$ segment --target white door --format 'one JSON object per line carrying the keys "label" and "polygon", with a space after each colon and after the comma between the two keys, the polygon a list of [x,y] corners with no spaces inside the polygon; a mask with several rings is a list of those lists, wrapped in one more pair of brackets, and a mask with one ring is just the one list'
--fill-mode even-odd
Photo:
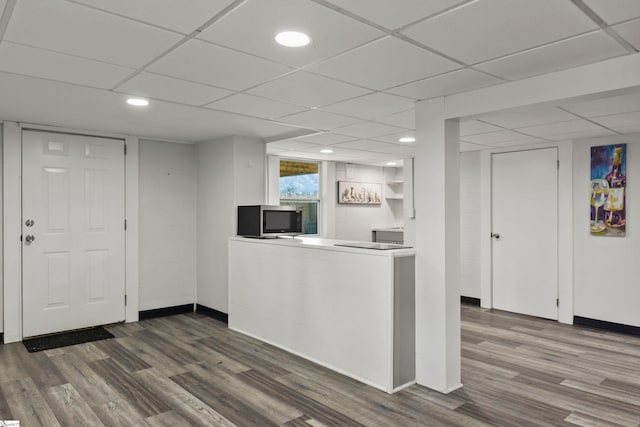
{"label": "white door", "polygon": [[22,135],[23,147],[23,180],[22,185],[23,207],[23,337],[32,336],[123,321],[125,316],[124,142],[120,140],[34,131],[24,131]]}
{"label": "white door", "polygon": [[557,245],[558,209],[557,148],[544,149],[494,154],[492,158],[492,241],[493,308],[556,320],[558,316],[557,300],[558,296],[558,258]]}

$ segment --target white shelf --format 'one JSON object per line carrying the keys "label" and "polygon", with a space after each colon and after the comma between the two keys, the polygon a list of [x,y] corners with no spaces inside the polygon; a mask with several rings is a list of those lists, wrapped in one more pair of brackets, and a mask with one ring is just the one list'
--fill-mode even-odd
{"label": "white shelf", "polygon": [[395,195],[397,196],[393,196],[385,197],[385,199],[390,200],[403,200],[403,196],[401,195]]}
{"label": "white shelf", "polygon": [[391,181],[387,182],[387,185],[403,185],[404,183],[404,181],[402,180],[393,180],[395,181]]}

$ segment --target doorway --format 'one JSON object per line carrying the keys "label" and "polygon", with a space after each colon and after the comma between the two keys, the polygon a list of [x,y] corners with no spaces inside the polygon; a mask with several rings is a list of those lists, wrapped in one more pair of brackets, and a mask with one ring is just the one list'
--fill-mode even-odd
{"label": "doorway", "polygon": [[23,336],[27,337],[117,322],[125,320],[125,179],[124,140],[28,130],[22,130],[22,250]]}
{"label": "doorway", "polygon": [[558,149],[550,148],[492,154],[491,165],[491,193],[492,281],[493,307],[502,310],[556,320],[558,319]]}

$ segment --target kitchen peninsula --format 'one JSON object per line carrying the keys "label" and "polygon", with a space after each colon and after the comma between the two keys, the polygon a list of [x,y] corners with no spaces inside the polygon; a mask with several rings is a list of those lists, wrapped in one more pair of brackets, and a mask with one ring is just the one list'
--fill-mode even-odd
{"label": "kitchen peninsula", "polygon": [[295,238],[259,239],[232,237],[229,241],[229,328],[262,340],[389,393],[396,391],[415,382],[415,278],[415,253],[413,249],[367,242],[351,242],[302,237]]}

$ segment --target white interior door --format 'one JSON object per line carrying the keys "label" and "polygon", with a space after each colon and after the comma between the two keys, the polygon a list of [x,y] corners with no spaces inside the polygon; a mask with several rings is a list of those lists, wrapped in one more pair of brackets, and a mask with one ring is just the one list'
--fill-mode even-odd
{"label": "white interior door", "polygon": [[492,156],[492,242],[493,308],[557,320],[558,316],[558,257],[557,242],[558,213],[557,148],[542,149],[496,154]]}
{"label": "white interior door", "polygon": [[121,140],[23,130],[23,188],[23,337],[32,336],[123,321],[125,317],[124,144]]}

